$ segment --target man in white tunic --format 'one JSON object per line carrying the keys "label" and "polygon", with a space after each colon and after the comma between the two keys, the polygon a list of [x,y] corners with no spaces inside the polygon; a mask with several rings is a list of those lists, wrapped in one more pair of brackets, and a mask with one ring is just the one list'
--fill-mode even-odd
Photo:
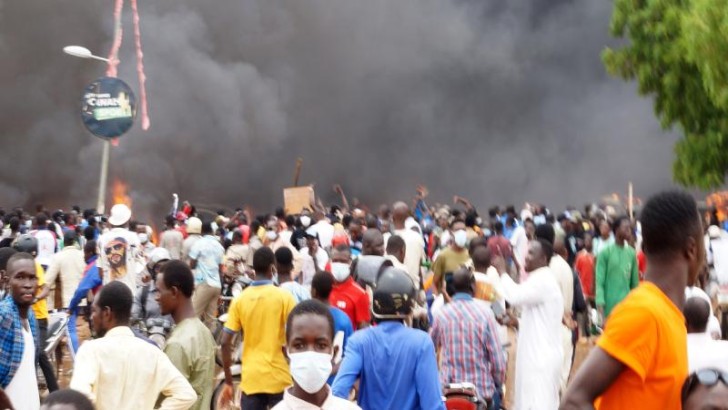
{"label": "man in white tunic", "polygon": [[562,294],[554,275],[548,266],[553,253],[552,244],[541,239],[530,242],[525,264],[526,270],[529,274],[528,279],[520,284],[516,284],[509,276],[502,258],[497,258],[493,264],[501,275],[501,288],[505,299],[512,305],[521,309],[521,313],[516,360],[515,410],[546,410],[557,409],[559,405],[559,392],[563,354],[561,335],[561,327],[564,308]]}

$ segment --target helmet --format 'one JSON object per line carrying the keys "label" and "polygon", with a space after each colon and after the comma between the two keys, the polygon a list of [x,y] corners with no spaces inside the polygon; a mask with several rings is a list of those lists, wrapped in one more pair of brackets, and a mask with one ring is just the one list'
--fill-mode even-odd
{"label": "helmet", "polygon": [[147,263],[147,267],[149,271],[155,279],[156,269],[160,267],[162,262],[165,262],[171,259],[170,253],[167,249],[160,247],[156,247],[149,255],[149,262]]}
{"label": "helmet", "polygon": [[354,263],[355,265],[353,275],[358,284],[364,288],[367,286],[371,287],[372,289],[376,287],[377,279],[386,268],[393,266],[392,262],[386,259],[382,256],[370,255],[359,256]]}
{"label": "helmet", "polygon": [[383,271],[378,277],[376,287],[373,291],[372,313],[376,319],[402,319],[408,316],[412,310],[416,295],[416,289],[411,278],[405,271],[391,267]]}
{"label": "helmet", "polygon": [[35,255],[38,249],[38,242],[36,238],[29,234],[23,234],[18,237],[15,241],[13,247],[19,252],[24,252],[29,253]]}

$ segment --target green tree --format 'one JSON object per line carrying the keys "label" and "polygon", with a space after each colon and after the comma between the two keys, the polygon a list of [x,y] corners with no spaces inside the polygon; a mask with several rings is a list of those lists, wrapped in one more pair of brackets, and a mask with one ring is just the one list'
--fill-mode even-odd
{"label": "green tree", "polygon": [[609,73],[627,80],[637,80],[639,94],[653,96],[655,113],[663,128],[669,129],[677,125],[685,136],[675,146],[676,159],[673,168],[673,177],[681,184],[707,189],[723,185],[728,166],[728,70],[723,59],[728,55],[728,0],[615,0],[610,29],[613,36],[629,39],[628,43],[619,49],[607,48],[603,54],[603,60]]}

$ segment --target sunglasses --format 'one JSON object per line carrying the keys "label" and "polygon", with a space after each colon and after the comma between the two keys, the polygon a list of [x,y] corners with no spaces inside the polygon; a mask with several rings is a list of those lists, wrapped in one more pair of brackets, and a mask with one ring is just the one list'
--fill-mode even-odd
{"label": "sunglasses", "polygon": [[116,244],[105,248],[105,251],[107,254],[113,251],[118,251],[124,248],[124,244]]}
{"label": "sunglasses", "polygon": [[681,397],[683,404],[690,394],[699,384],[707,387],[711,387],[715,385],[720,381],[725,385],[728,386],[728,372],[724,372],[716,369],[702,369],[691,374],[687,379],[683,385]]}

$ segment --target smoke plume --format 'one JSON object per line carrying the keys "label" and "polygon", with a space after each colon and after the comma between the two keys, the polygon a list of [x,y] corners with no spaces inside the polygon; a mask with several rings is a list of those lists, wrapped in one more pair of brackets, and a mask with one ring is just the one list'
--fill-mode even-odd
{"label": "smoke plume", "polygon": [[[652,113],[651,101],[636,96],[635,86],[607,76],[599,58],[603,47],[614,42],[606,33],[612,4],[601,0],[397,0],[342,1],[338,0],[158,0],[139,4],[152,129],[144,133],[138,124],[112,149],[110,179],[123,178],[130,186],[135,209],[165,211],[171,202],[171,192],[211,208],[250,204],[263,211],[282,204],[282,188],[291,185],[296,157],[304,158],[301,183],[313,183],[324,200],[336,199],[330,187],[339,182],[350,196],[372,205],[411,197],[417,184],[428,185],[434,200],[447,201],[455,194],[466,196],[479,206],[536,201],[558,207],[570,204],[578,206],[612,192],[625,192],[629,180],[641,196],[671,185],[672,146],[677,136],[662,132]],[[106,56],[112,37],[112,2],[35,2],[0,0],[0,86],[3,91],[0,100],[0,205],[94,206],[102,142],[87,132],[78,117],[82,87],[104,73],[104,63],[70,57],[60,52],[63,46],[77,43]],[[126,8],[119,76],[137,90],[130,9]]]}

